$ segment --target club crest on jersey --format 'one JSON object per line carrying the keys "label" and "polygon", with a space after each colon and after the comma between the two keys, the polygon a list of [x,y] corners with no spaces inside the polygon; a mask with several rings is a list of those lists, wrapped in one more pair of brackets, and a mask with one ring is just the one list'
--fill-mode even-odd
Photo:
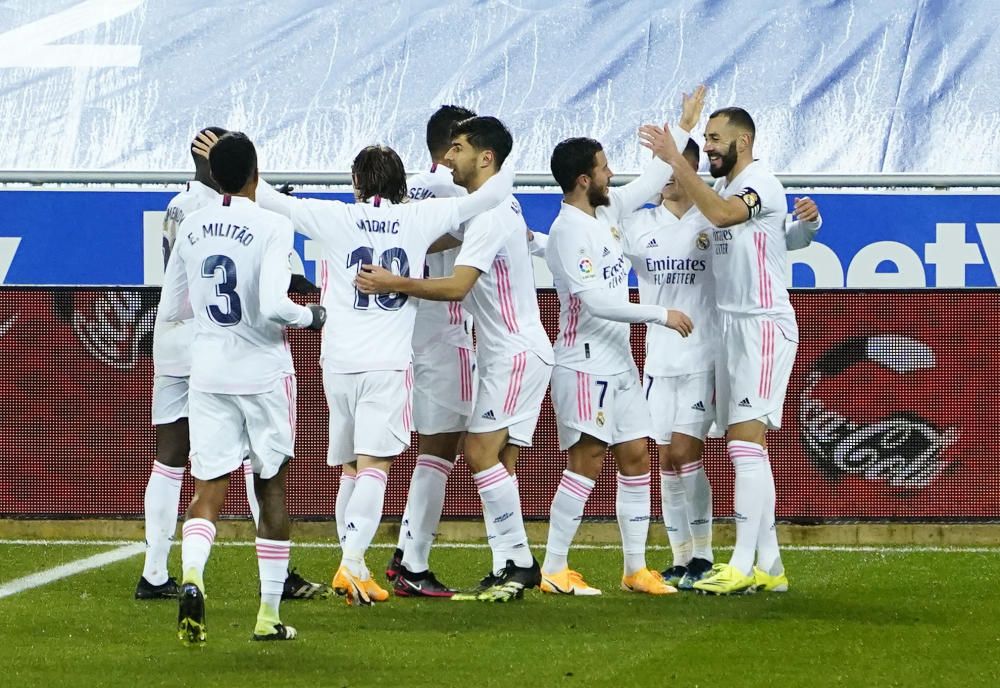
{"label": "club crest on jersey", "polygon": [[597,411],[595,422],[598,427],[604,427],[606,421],[604,411]]}
{"label": "club crest on jersey", "polygon": [[583,278],[591,278],[595,276],[593,264],[591,260],[586,256],[579,261],[579,272]]}
{"label": "club crest on jersey", "polygon": [[708,250],[710,246],[710,238],[706,232],[700,232],[696,239],[696,245],[698,249],[703,250]]}
{"label": "club crest on jersey", "polygon": [[610,231],[612,235],[616,241],[621,241],[621,237],[620,232],[618,228],[614,226],[610,227]]}

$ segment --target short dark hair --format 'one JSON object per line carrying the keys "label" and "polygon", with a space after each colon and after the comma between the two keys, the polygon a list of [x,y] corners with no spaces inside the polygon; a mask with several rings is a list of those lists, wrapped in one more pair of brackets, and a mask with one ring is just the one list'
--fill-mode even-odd
{"label": "short dark hair", "polygon": [[577,178],[581,175],[591,175],[596,163],[596,154],[604,149],[599,142],[590,138],[576,137],[561,141],[555,148],[550,159],[550,166],[552,174],[564,193],[569,193],[575,189]]}
{"label": "short dark hair", "polygon": [[[202,129],[197,133],[201,134],[207,132],[211,132],[220,138],[230,132],[222,127],[210,126]],[[195,152],[194,145],[194,139],[192,139],[192,143],[190,147],[190,152],[196,165],[203,164],[207,164],[207,161],[202,156]]]}
{"label": "short dark hair", "polygon": [[233,194],[240,192],[257,170],[257,157],[254,145],[243,132],[226,132],[211,149],[209,155],[209,162],[212,176],[224,193]]}
{"label": "short dark hair", "polygon": [[709,120],[719,116],[723,116],[727,118],[728,123],[738,128],[749,132],[752,140],[755,138],[755,125],[753,119],[747,111],[738,107],[729,107],[719,109],[710,114]]}
{"label": "short dark hair", "polygon": [[501,168],[512,149],[513,143],[512,135],[505,125],[496,117],[488,116],[476,116],[462,121],[454,126],[451,133],[453,140],[463,134],[471,146],[477,151],[490,150],[494,153],[497,169]]}
{"label": "short dark hair", "polygon": [[457,123],[476,116],[475,112],[466,108],[455,105],[442,105],[430,118],[427,123],[426,138],[427,147],[432,157],[437,158],[443,157],[450,147],[452,138],[452,129]]}
{"label": "short dark hair", "polygon": [[700,163],[700,147],[693,139],[689,138],[685,147],[682,153],[682,155],[690,161],[694,163],[695,168],[697,169]]}
{"label": "short dark hair", "polygon": [[403,164],[397,153],[390,147],[379,145],[370,145],[361,150],[353,161],[351,170],[358,195],[363,202],[377,195],[394,203],[401,203],[406,196],[407,190],[406,176]]}

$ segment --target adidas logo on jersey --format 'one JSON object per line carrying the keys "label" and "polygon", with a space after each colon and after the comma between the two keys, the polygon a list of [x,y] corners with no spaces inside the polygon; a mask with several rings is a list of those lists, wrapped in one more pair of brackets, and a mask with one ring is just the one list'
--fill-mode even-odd
{"label": "adidas logo on jersey", "polygon": [[704,412],[705,411],[705,407],[701,400],[692,405],[691,409]]}
{"label": "adidas logo on jersey", "polygon": [[738,406],[744,408],[751,408],[752,406],[748,398],[745,398],[739,402]]}
{"label": "adidas logo on jersey", "polygon": [[606,247],[605,246],[602,255],[604,257],[606,257],[610,255],[611,254],[610,250]]}
{"label": "adidas logo on jersey", "polygon": [[658,247],[658,244],[655,238],[652,238],[648,243],[646,247],[647,248],[653,248]]}
{"label": "adidas logo on jersey", "polygon": [[496,420],[496,418],[492,410],[488,410],[488,411],[484,413],[481,417],[484,419],[491,420]]}

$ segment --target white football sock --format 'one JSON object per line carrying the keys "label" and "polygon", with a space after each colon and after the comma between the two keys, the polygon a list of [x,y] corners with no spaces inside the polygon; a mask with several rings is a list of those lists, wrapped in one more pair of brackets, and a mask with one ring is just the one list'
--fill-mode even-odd
{"label": "white football sock", "polygon": [[259,569],[261,599],[258,615],[259,619],[276,623],[281,619],[278,612],[288,568],[291,544],[289,540],[273,540],[257,537],[255,542]]}
{"label": "white football sock", "polygon": [[646,567],[645,553],[650,515],[650,473],[637,476],[624,476],[618,472],[617,480],[616,513],[622,539],[624,558],[624,574],[629,576]]}
{"label": "white football sock", "polygon": [[184,578],[183,582],[190,582],[195,584],[204,592],[204,572],[216,534],[216,527],[210,520],[198,518],[192,518],[184,522],[182,529],[182,566]]}
{"label": "white football sock", "polygon": [[365,554],[373,539],[381,520],[388,475],[378,468],[370,467],[358,471],[354,490],[345,513],[345,537],[343,545],[343,563],[356,576],[367,579],[367,568],[364,563]]}
{"label": "white football sock", "polygon": [[501,463],[472,475],[483,503],[485,519],[493,524],[495,536],[492,542],[495,568],[499,560],[501,568],[511,559],[517,567],[531,567],[532,557],[529,548],[518,495],[514,482]]}
{"label": "white football sock", "polygon": [[185,468],[177,468],[164,465],[154,460],[144,497],[144,509],[146,549],[142,576],[152,585],[162,585],[168,580],[168,572],[167,565],[169,552],[177,524],[180,494]]}
{"label": "white football sock", "polygon": [[340,479],[337,493],[335,499],[335,519],[339,542],[342,548],[344,543],[346,534],[346,515],[347,507],[350,501],[356,485],[356,476],[342,472]]}
{"label": "white football sock", "polygon": [[660,473],[661,481],[661,499],[663,519],[673,557],[672,566],[686,566],[690,560],[693,552],[692,535],[689,525],[688,512],[684,485],[679,474],[669,469],[665,470],[661,469]]}
{"label": "white football sock", "polygon": [[703,461],[700,460],[681,466],[678,472],[685,491],[687,506],[687,515],[693,543],[693,556],[710,561],[714,561],[712,546],[713,508],[711,487],[705,471]]}
{"label": "white football sock", "polygon": [[404,524],[408,522],[407,530],[409,538],[405,544],[402,562],[408,571],[418,573],[429,569],[429,555],[441,517],[445,497],[446,483],[454,464],[442,458],[429,455],[419,455],[411,480],[406,509],[410,516],[404,515]]}
{"label": "white football sock", "polygon": [[765,499],[762,505],[761,518],[757,541],[757,566],[771,575],[779,575],[785,571],[781,559],[775,521],[776,511],[776,492],[774,478],[767,450],[764,449],[765,461],[767,474]]}
{"label": "white football sock", "polygon": [[736,541],[730,564],[749,576],[752,570],[762,510],[767,489],[767,477],[769,473],[763,447],[754,443],[736,440],[727,442],[727,452],[733,464],[735,476],[734,487],[734,514],[736,525]]}
{"label": "white football sock", "polygon": [[260,509],[258,500],[255,493],[254,474],[251,461],[248,457],[243,459],[242,466],[247,500],[251,515],[255,525],[255,529],[259,527],[259,523]]}
{"label": "white football sock", "polygon": [[544,562],[542,568],[543,573],[550,574],[558,573],[568,567],[568,552],[583,515],[584,508],[594,486],[594,481],[584,476],[574,473],[568,469],[564,471],[551,505],[548,537]]}

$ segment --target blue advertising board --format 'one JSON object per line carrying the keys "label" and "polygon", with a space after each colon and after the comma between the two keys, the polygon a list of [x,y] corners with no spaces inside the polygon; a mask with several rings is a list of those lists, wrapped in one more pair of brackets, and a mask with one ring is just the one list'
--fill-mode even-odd
{"label": "blue advertising board", "polygon": [[[792,287],[874,288],[996,287],[1000,281],[1000,195],[939,193],[811,193],[821,209],[825,224],[811,247],[790,253]],[[128,285],[159,284],[162,277],[160,234],[163,212],[175,191],[78,191],[20,190],[0,192],[0,283],[16,285]],[[560,206],[558,193],[518,193],[529,227],[546,233]],[[313,278],[316,252],[302,237],[295,238],[307,277]],[[310,196],[351,200],[349,193],[317,193]],[[539,286],[549,286],[543,269],[538,280]]]}

